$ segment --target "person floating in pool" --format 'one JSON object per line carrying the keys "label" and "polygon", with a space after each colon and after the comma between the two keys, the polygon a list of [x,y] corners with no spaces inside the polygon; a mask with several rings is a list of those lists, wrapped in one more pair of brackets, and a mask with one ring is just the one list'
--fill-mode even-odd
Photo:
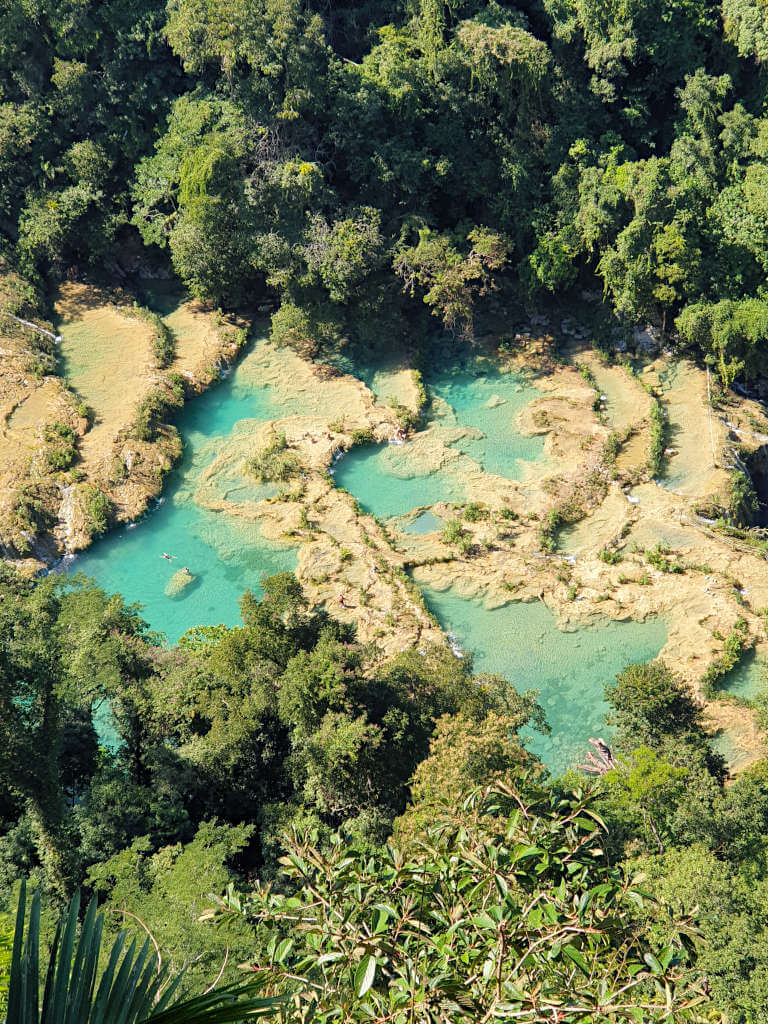
{"label": "person floating in pool", "polygon": [[171,561],[177,556],[173,556],[165,552],[160,556],[169,561]]}

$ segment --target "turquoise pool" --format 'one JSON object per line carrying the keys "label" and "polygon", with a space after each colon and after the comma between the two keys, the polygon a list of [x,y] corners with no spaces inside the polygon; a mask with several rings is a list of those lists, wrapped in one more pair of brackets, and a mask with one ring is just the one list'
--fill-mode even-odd
{"label": "turquoise pool", "polygon": [[435,532],[441,531],[445,525],[445,521],[437,516],[431,511],[427,509],[421,513],[403,527],[403,532],[416,536],[423,536]]}
{"label": "turquoise pool", "polygon": [[[262,343],[258,343],[236,371],[186,407],[176,421],[184,443],[184,457],[166,482],[163,497],[140,522],[108,534],[66,567],[92,576],[103,589],[122,593],[128,602],[140,602],[149,625],[174,643],[190,626],[239,622],[238,600],[246,589],[259,593],[261,576],[296,568],[297,548],[266,541],[253,519],[204,504],[199,497],[206,472],[217,459],[217,493],[237,505],[254,501],[273,493],[242,474],[242,460],[221,461],[222,451],[241,451],[234,442],[268,420],[306,412],[306,394],[279,397],[252,372]],[[503,673],[519,689],[537,689],[553,731],[551,736],[528,735],[530,746],[555,772],[567,768],[583,757],[589,736],[605,734],[603,685],[628,663],[655,658],[667,638],[663,621],[605,623],[570,633],[559,630],[551,613],[541,604],[512,604],[490,612],[477,602],[426,589],[425,597],[446,630],[452,632],[461,646],[475,651],[476,670]],[[515,427],[519,411],[539,393],[533,384],[514,374],[497,372],[487,361],[470,360],[461,369],[436,371],[427,382],[436,399],[427,423],[438,439],[437,450],[450,455],[433,472],[419,472],[407,446],[385,445],[354,450],[335,464],[336,481],[353,493],[365,509],[387,519],[441,501],[466,501],[462,475],[472,460],[489,472],[520,480],[527,466],[543,459],[543,439],[523,437]],[[414,518],[405,529],[416,535],[442,528],[442,521],[427,509]],[[193,581],[178,589],[171,580],[186,565]],[[166,315],[172,309],[174,297],[154,297]],[[110,722],[105,717],[100,728],[108,734]]]}
{"label": "turquoise pool", "polygon": [[[426,377],[431,394],[437,398],[424,426],[443,427],[457,435],[466,427],[466,435],[447,444],[491,473],[515,480],[522,479],[526,465],[543,459],[543,440],[540,436],[525,437],[517,430],[517,414],[541,392],[519,374],[499,371],[485,360],[470,360],[465,368],[440,370]],[[409,444],[401,446],[388,444],[358,448],[344,456],[335,467],[336,482],[355,496],[364,510],[381,518],[390,518],[439,501],[463,503],[467,498],[460,465],[453,458],[431,472],[422,471],[411,457]]]}
{"label": "turquoise pool", "polygon": [[718,688],[727,693],[748,700],[752,700],[766,693],[768,686],[768,673],[765,662],[758,658],[754,649],[746,652],[734,669],[725,675],[719,683]]}
{"label": "turquoise pool", "polygon": [[610,737],[603,717],[608,709],[603,697],[604,686],[629,664],[647,661],[657,657],[667,638],[666,624],[660,618],[641,622],[607,620],[569,633],[558,628],[555,617],[542,602],[515,602],[489,611],[478,601],[463,598],[451,591],[437,591],[424,587],[425,600],[444,628],[451,633],[460,647],[474,651],[475,671],[503,674],[519,691],[536,688],[552,732],[547,736],[525,729],[527,744],[555,774],[578,764],[589,748],[589,737]]}
{"label": "turquoise pool", "polygon": [[[258,388],[237,370],[231,376],[188,404],[176,421],[184,442],[184,456],[165,484],[164,497],[142,520],[100,539],[70,563],[69,572],[81,571],[94,578],[103,589],[122,593],[126,600],[141,602],[149,626],[165,634],[171,644],[191,626],[201,624],[236,624],[239,620],[238,600],[247,588],[259,594],[261,576],[295,568],[297,549],[268,542],[253,522],[200,506],[193,498],[201,473],[208,467],[238,423],[247,420],[266,421],[288,413],[288,403],[276,404],[268,387]],[[234,501],[256,500],[270,492],[238,476],[226,496]],[[174,597],[166,593],[172,575],[186,565],[195,579]],[[171,563],[163,558],[163,552],[173,556]]]}

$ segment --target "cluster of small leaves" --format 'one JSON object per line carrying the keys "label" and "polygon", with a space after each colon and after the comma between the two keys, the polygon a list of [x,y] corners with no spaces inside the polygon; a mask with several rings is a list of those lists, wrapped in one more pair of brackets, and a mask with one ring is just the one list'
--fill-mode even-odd
{"label": "cluster of small leaves", "polygon": [[417,408],[420,413],[426,407],[429,401],[428,393],[424,381],[423,376],[420,370],[416,369],[411,370],[413,381],[417,389]]}
{"label": "cluster of small leaves", "polygon": [[136,407],[135,433],[137,438],[143,441],[155,441],[159,427],[171,409],[180,408],[184,402],[184,391],[183,378],[177,374],[173,374],[164,379],[164,386],[152,389]]}
{"label": "cluster of small leaves", "polygon": [[0,1015],[4,1020],[7,1007],[7,999],[10,976],[10,971],[12,948],[13,930],[9,921],[6,917],[0,915]]}
{"label": "cluster of small leaves", "polygon": [[20,486],[15,495],[14,504],[14,546],[21,553],[26,553],[31,547],[33,535],[51,526],[52,518],[44,500],[39,485],[32,483],[25,483]]}
{"label": "cluster of small leaves", "polygon": [[158,367],[162,369],[167,367],[173,362],[175,355],[175,344],[173,335],[171,331],[159,315],[146,307],[135,304],[127,310],[128,314],[149,324],[152,328],[152,337],[151,341],[153,353]]}
{"label": "cluster of small leaves", "polygon": [[603,548],[598,554],[599,559],[606,564],[619,564],[623,559],[622,552],[614,548]]}
{"label": "cluster of small leaves", "polygon": [[731,476],[728,500],[729,517],[737,526],[744,527],[755,521],[754,517],[759,510],[759,503],[753,482],[748,473],[741,469],[736,469]]}
{"label": "cluster of small leaves", "polygon": [[307,836],[293,835],[282,863],[282,876],[274,887],[262,886],[246,898],[230,892],[211,915],[224,922],[229,914],[243,914],[255,927],[259,949],[251,969],[270,978],[270,991],[292,996],[284,1020],[325,1022],[386,1021],[398,1024],[415,1021],[456,1024],[498,1019],[532,1022],[694,1021],[705,996],[681,965],[682,952],[696,949],[689,923],[681,922],[672,941],[659,950],[651,948],[639,920],[646,898],[627,875],[609,866],[602,847],[603,824],[580,792],[564,798],[540,792],[525,801],[511,788],[500,784],[470,796],[458,810],[447,811],[423,839],[404,851],[389,846],[373,856],[350,847],[339,837],[323,852]]}
{"label": "cluster of small leaves", "polygon": [[353,430],[350,435],[353,446],[361,446],[367,444],[373,443],[375,439],[372,429],[367,427]]}
{"label": "cluster of small leaves", "polygon": [[113,509],[109,498],[95,486],[88,486],[83,489],[82,497],[84,510],[87,518],[88,528],[91,535],[102,534],[107,530]]}
{"label": "cluster of small leaves", "polygon": [[545,552],[552,553],[557,549],[557,533],[564,521],[560,511],[556,509],[552,509],[541,523],[539,527],[539,532],[538,536],[540,549]]}
{"label": "cluster of small leaves", "polygon": [[656,476],[662,471],[664,452],[667,445],[668,429],[668,422],[663,408],[660,402],[654,398],[651,405],[650,414],[651,436],[649,448],[648,467],[651,475]]}
{"label": "cluster of small leaves", "polygon": [[441,532],[441,538],[444,543],[450,545],[455,545],[461,553],[466,554],[470,549],[472,545],[472,540],[471,535],[463,526],[460,519],[455,518],[450,520],[447,520]]}
{"label": "cluster of small leaves", "polygon": [[65,470],[70,466],[76,455],[76,436],[71,427],[64,423],[56,421],[45,425],[43,432],[43,439],[46,443],[45,456],[46,462],[52,470]]}
{"label": "cluster of small leaves", "polygon": [[469,502],[464,508],[462,514],[464,519],[469,522],[478,522],[489,518],[489,512],[482,503],[474,502]]}
{"label": "cluster of small leaves", "polygon": [[248,463],[248,467],[261,483],[278,482],[285,482],[298,474],[302,466],[296,453],[289,450],[285,434],[278,434],[260,451],[255,454]]}
{"label": "cluster of small leaves", "polygon": [[751,647],[755,640],[750,636],[746,619],[739,618],[735,623],[733,628],[725,638],[722,654],[711,662],[702,676],[701,683],[705,695],[712,696],[717,682],[721,679],[737,665],[744,651]]}
{"label": "cluster of small leaves", "polygon": [[628,439],[627,432],[623,435],[615,431],[611,432],[606,440],[603,452],[603,457],[606,463],[610,464],[614,463],[624,442]]}
{"label": "cluster of small leaves", "polygon": [[669,547],[659,542],[652,548],[645,552],[646,561],[656,569],[663,573],[680,573],[684,572],[684,567],[682,563],[666,556],[670,553]]}

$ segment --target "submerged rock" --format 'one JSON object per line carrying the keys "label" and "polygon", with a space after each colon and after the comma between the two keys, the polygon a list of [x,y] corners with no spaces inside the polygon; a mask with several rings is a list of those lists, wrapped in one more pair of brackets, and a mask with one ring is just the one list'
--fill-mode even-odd
{"label": "submerged rock", "polygon": [[165,595],[169,597],[174,597],[179,595],[196,580],[196,576],[187,570],[182,569],[175,572],[168,582],[164,590]]}

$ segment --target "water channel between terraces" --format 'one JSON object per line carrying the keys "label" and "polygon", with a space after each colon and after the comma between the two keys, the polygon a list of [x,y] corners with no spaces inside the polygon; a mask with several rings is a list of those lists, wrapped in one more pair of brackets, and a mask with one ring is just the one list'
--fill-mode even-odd
{"label": "water channel between terraces", "polygon": [[[431,399],[422,427],[406,444],[397,444],[391,407],[413,401],[412,380],[399,368],[360,371],[358,378],[321,379],[295,354],[258,339],[228,376],[189,403],[175,420],[184,444],[184,455],[165,483],[163,495],[138,522],[119,527],[67,562],[69,571],[83,571],[105,589],[142,604],[148,624],[174,642],[191,626],[239,622],[238,599],[247,588],[259,594],[261,576],[288,569],[297,571],[314,600],[324,600],[340,617],[379,616],[383,645],[393,630],[401,643],[434,641],[440,636],[428,621],[431,612],[459,649],[475,651],[475,671],[502,673],[519,690],[536,689],[553,732],[547,737],[531,732],[528,745],[555,771],[574,765],[583,756],[589,736],[605,735],[603,688],[627,664],[649,660],[678,639],[661,611],[646,604],[560,623],[529,580],[502,583],[514,596],[467,583],[471,559],[454,579],[454,561],[441,576],[441,560],[423,555],[442,550],[440,530],[457,505],[495,500],[542,515],[541,478],[573,461],[573,448],[560,458],[539,427],[552,419],[554,411],[585,405],[584,386],[575,373],[567,395],[545,393],[539,381],[484,356],[472,356],[457,365],[435,369],[426,379]],[[339,490],[322,493],[316,476],[309,480],[302,517],[280,511],[276,485],[260,485],[245,471],[246,460],[275,433],[283,432],[309,456],[313,474],[328,464]],[[417,631],[408,633],[397,600],[380,612],[367,608],[384,584],[375,566],[355,568],[362,520],[371,525],[375,515],[390,548],[379,566],[415,564],[413,576],[427,604]],[[119,377],[114,347],[103,346],[97,319],[89,328],[85,315],[61,325],[68,381],[86,401],[99,401],[104,378],[96,364],[103,350],[111,362],[109,372]],[[191,327],[167,295],[155,306],[178,336]],[[344,421],[372,428],[377,442],[339,453],[350,444]],[[340,583],[360,596],[342,608],[334,607]],[[324,506],[328,511],[304,530],[298,520]],[[360,503],[358,514],[341,503],[346,489]],[[616,407],[632,405],[619,388],[609,396]],[[372,549],[372,525],[362,529],[363,540]],[[584,542],[565,538],[569,551]],[[353,555],[339,558],[347,543]]]}

